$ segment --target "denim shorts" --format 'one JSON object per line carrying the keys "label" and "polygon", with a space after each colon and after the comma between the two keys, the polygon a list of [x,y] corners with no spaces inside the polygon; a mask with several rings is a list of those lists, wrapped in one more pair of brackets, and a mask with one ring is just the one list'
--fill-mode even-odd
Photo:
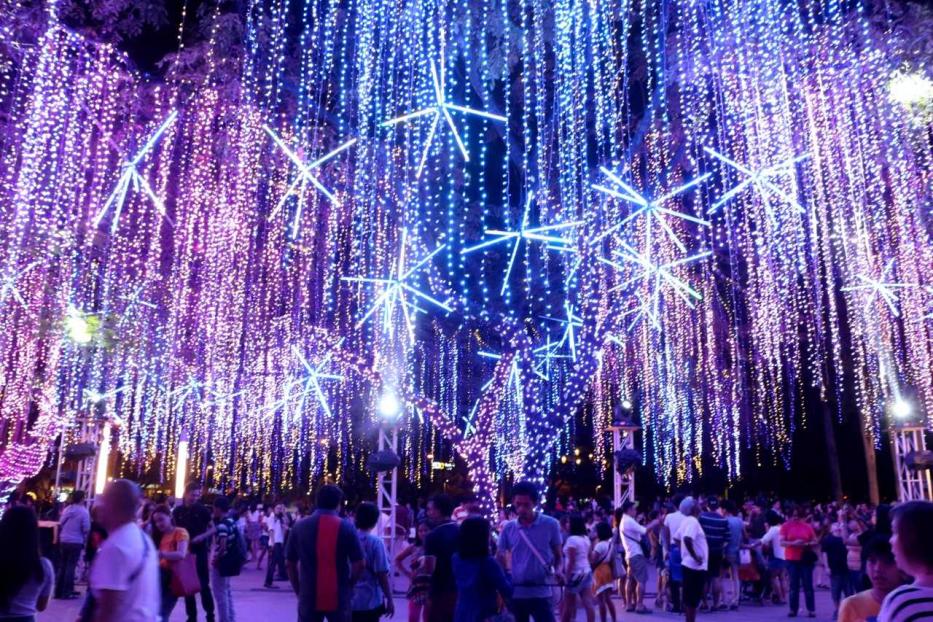
{"label": "denim shorts", "polygon": [[573,585],[572,586],[570,581],[565,587],[566,592],[569,594],[582,594],[583,592],[592,590],[593,578],[592,573],[590,572],[585,574],[581,580]]}

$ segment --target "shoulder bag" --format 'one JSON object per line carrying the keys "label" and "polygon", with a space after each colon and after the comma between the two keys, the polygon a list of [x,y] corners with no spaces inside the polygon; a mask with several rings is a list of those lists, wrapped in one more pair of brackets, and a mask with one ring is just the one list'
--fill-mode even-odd
{"label": "shoulder bag", "polygon": [[536,549],[522,529],[516,524],[516,528],[519,535],[525,544],[530,550],[539,563],[544,567],[546,575],[545,586],[551,587],[551,599],[554,605],[560,602],[562,596],[561,591],[561,587],[556,580],[553,569],[550,565],[546,563],[540,552]]}
{"label": "shoulder bag", "polygon": [[171,565],[171,569],[170,590],[174,596],[181,598],[195,595],[201,591],[201,587],[200,580],[197,573],[196,561],[196,557],[189,553],[183,559],[175,561]]}

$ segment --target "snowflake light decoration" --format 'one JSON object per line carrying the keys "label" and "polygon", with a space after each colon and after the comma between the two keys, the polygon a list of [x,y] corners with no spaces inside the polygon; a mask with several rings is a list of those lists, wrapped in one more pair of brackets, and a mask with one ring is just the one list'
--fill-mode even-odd
{"label": "snowflake light decoration", "polygon": [[465,161],[469,161],[469,154],[451,115],[451,111],[469,115],[477,116],[495,121],[506,122],[506,117],[481,110],[455,104],[447,101],[445,91],[445,80],[442,56],[441,65],[441,72],[439,73],[433,59],[429,59],[429,64],[435,100],[433,105],[390,119],[382,123],[385,128],[425,116],[431,115],[431,124],[416,174],[416,178],[420,178],[423,169],[441,118],[445,120]]}

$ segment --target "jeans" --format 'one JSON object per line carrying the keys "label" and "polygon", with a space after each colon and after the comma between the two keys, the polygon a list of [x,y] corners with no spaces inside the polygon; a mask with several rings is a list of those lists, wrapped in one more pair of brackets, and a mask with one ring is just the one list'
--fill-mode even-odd
{"label": "jeans", "polygon": [[[210,575],[208,565],[208,551],[206,550],[196,552],[196,566],[201,588],[200,594],[203,608],[208,622],[213,622],[215,607],[210,586]],[[196,596],[190,596],[185,598],[185,603],[188,622],[197,622],[197,607]]]}
{"label": "jeans", "polygon": [[84,545],[79,543],[60,543],[60,555],[58,576],[56,579],[56,596],[61,597],[67,597],[74,592],[75,573]]}
{"label": "jeans", "polygon": [[170,618],[172,612],[178,601],[178,597],[173,594],[170,587],[171,579],[171,571],[160,567],[161,598],[160,611],[161,619],[167,622]]}
{"label": "jeans", "polygon": [[830,575],[830,584],[832,600],[837,609],[842,598],[853,594],[850,587],[848,573],[842,574],[833,574]]}
{"label": "jeans", "polygon": [[235,622],[235,614],[231,586],[231,577],[227,577],[221,576],[219,569],[215,567],[211,569],[211,584],[214,590],[216,607],[217,619],[218,622]]}
{"label": "jeans", "polygon": [[517,598],[513,600],[511,609],[517,622],[528,622],[532,618],[537,622],[555,622],[554,609],[550,598]]}
{"label": "jeans", "polygon": [[284,547],[282,543],[276,543],[271,548],[269,552],[269,557],[265,582],[265,586],[271,586],[276,572],[279,580],[287,577],[285,565],[284,551]]}
{"label": "jeans", "polygon": [[804,563],[800,561],[788,561],[787,563],[787,567],[790,579],[790,585],[789,604],[790,612],[797,613],[799,609],[800,591],[802,585],[805,598],[805,604],[808,612],[815,612],[815,603],[813,583],[813,565]]}

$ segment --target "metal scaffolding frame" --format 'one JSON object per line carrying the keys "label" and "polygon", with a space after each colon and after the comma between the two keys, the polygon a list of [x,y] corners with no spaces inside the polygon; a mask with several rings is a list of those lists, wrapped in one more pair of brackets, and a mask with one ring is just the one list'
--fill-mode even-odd
{"label": "metal scaffolding frame", "polygon": [[635,432],[641,429],[637,425],[614,425],[609,428],[612,433],[613,447],[612,469],[613,473],[613,500],[614,508],[618,508],[627,500],[635,500],[635,479],[634,468],[624,474],[618,472],[615,462],[615,453],[624,449],[635,450]]}
{"label": "metal scaffolding frame", "polygon": [[894,426],[891,434],[898,490],[898,500],[902,502],[918,500],[933,500],[933,478],[929,469],[918,470],[909,468],[907,464],[907,459],[910,454],[926,451],[925,429],[918,425]]}
{"label": "metal scaffolding frame", "polygon": [[[377,473],[377,506],[380,512],[387,520],[381,534],[386,546],[390,562],[396,557],[397,524],[398,466],[388,471],[381,471]],[[385,422],[380,425],[378,435],[378,451],[391,451],[398,455],[398,427],[396,423]],[[389,578],[390,588],[394,590],[394,572],[389,572]]]}

